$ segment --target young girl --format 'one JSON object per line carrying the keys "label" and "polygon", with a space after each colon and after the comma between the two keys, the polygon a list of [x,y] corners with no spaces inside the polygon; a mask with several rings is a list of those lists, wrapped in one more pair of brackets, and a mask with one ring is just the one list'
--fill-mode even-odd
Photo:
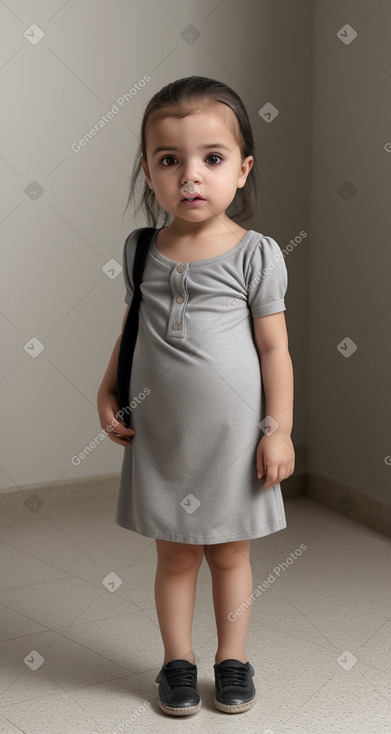
{"label": "young girl", "polygon": [[[295,471],[292,438],[293,373],[284,318],[287,271],[279,245],[270,236],[241,228],[237,222],[252,216],[258,204],[253,137],[249,119],[240,97],[222,82],[194,75],[168,84],[152,97],[143,115],[140,147],[131,182],[129,201],[141,174],[144,187],[140,202],[155,233],[150,243],[142,281],[139,327],[130,380],[131,428],[127,428],[119,413],[116,375],[120,338],[116,343],[98,393],[100,427],[115,426],[109,438],[125,448],[115,518],[118,525],[156,539],[157,559],[155,602],[164,649],[163,665],[157,677],[159,706],[166,714],[194,714],[201,706],[191,634],[197,576],[204,555],[211,572],[218,645],[214,663],[216,708],[227,713],[245,712],[255,703],[254,670],[247,658],[246,643],[253,589],[249,542],[287,527],[280,483]],[[125,302],[130,306],[133,293],[133,259],[140,229],[135,229],[124,247]],[[163,214],[163,227],[156,228],[159,216]]]}

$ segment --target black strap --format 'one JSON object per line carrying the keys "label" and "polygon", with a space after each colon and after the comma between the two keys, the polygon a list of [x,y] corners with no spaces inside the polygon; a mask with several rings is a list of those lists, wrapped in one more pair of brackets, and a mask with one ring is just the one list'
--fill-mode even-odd
{"label": "black strap", "polygon": [[[129,394],[131,370],[138,330],[139,318],[139,308],[141,300],[141,291],[140,287],[142,280],[142,276],[151,239],[156,228],[144,227],[141,232],[138,239],[135,252],[133,270],[133,279],[134,293],[121,338],[118,360],[117,373],[117,392],[120,409],[124,412],[123,419],[126,425],[130,428],[130,419]],[[126,252],[126,244],[132,233],[126,238],[125,247]]]}

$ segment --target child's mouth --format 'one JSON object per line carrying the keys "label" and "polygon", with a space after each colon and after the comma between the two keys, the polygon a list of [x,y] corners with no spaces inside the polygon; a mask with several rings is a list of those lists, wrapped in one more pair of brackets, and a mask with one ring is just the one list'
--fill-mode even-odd
{"label": "child's mouth", "polygon": [[201,197],[197,196],[197,197],[190,198],[186,198],[182,199],[182,203],[186,204],[189,206],[195,206],[200,205],[206,201]]}

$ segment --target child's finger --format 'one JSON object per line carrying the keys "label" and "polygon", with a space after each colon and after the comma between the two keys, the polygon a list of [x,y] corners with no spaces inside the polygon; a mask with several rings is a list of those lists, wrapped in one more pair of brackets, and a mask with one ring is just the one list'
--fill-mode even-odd
{"label": "child's finger", "polygon": [[261,479],[265,472],[264,464],[263,462],[262,455],[258,455],[257,458],[256,465],[257,471],[257,475],[258,479]]}
{"label": "child's finger", "polygon": [[270,488],[276,484],[277,482],[278,472],[277,468],[273,468],[269,464],[266,468],[266,472],[265,479],[263,486],[264,490]]}
{"label": "child's finger", "polygon": [[132,428],[128,428],[117,421],[114,422],[118,425],[110,426],[111,431],[108,431],[110,438],[116,443],[123,446],[127,446],[131,444],[134,436],[135,432]]}
{"label": "child's finger", "polygon": [[122,418],[117,419],[115,415],[112,415],[111,420],[108,422],[107,429],[109,431],[120,433],[122,435],[131,435],[130,431],[134,433],[133,429],[127,427]]}
{"label": "child's finger", "polygon": [[112,433],[110,434],[118,435],[122,437],[132,437],[135,433],[135,432],[132,428],[128,428],[128,427],[120,423],[116,423],[118,424],[110,426],[109,432]]}
{"label": "child's finger", "polygon": [[118,435],[109,434],[110,439],[117,444],[126,447],[130,445],[132,445],[133,437],[134,436],[123,438],[122,436],[122,438]]}

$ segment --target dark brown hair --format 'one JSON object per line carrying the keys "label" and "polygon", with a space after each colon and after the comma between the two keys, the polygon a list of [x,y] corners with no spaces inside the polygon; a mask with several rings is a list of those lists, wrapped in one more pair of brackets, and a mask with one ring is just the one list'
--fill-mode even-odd
{"label": "dark brown hair", "polygon": [[[170,213],[161,207],[153,190],[148,186],[140,160],[142,155],[146,160],[146,126],[152,116],[154,121],[168,116],[183,117],[191,113],[196,108],[215,106],[215,110],[223,114],[223,110],[218,103],[228,106],[234,113],[236,120],[232,131],[240,147],[242,159],[250,155],[254,157],[254,163],[247,177],[244,187],[237,189],[234,199],[226,210],[226,215],[237,222],[251,217],[259,203],[257,180],[258,175],[254,147],[254,141],[250,121],[244,105],[238,94],[224,83],[210,78],[198,76],[191,76],[171,82],[153,95],[144,112],[141,128],[141,137],[132,172],[125,211],[133,199],[137,204],[134,215],[141,209],[146,213],[148,225],[157,228],[160,216],[163,217],[163,227],[170,220]],[[227,124],[232,123],[226,114],[224,118]],[[137,188],[141,189],[136,193]]]}

